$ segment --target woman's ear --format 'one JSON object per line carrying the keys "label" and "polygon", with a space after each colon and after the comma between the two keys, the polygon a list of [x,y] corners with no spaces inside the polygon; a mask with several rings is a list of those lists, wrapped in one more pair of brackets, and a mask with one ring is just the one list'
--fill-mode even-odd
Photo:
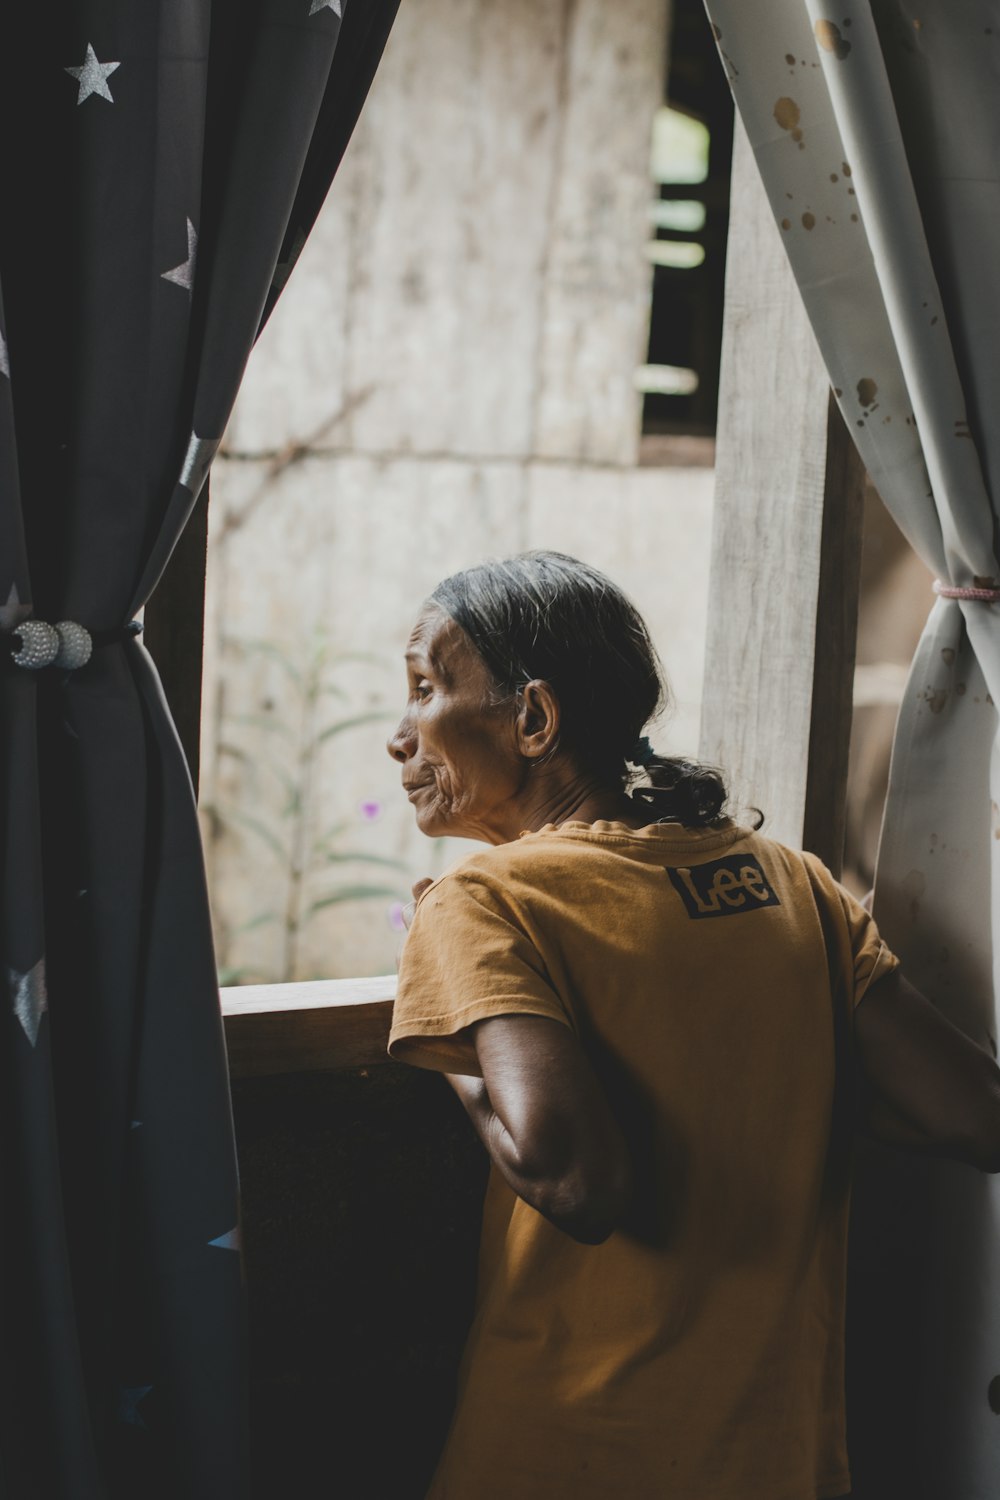
{"label": "woman's ear", "polygon": [[537,761],[552,751],[558,745],[560,722],[560,709],[558,700],[550,685],[542,680],[532,680],[521,689],[519,708],[515,726],[518,748],[521,754],[532,761]]}

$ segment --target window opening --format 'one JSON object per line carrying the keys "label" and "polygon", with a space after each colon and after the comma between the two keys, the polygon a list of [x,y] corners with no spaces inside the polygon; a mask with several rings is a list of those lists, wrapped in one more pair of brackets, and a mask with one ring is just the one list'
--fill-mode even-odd
{"label": "window opening", "polygon": [[[646,617],[669,674],[675,709],[652,733],[658,750],[697,754],[713,493],[711,438],[671,437],[652,460],[641,446],[636,364],[648,336],[650,282],[663,274],[700,279],[711,265],[716,118],[710,109],[699,120],[679,95],[662,111],[669,5],[607,8],[596,31],[582,9],[494,8],[505,46],[483,47],[483,11],[430,0],[411,13],[403,6],[361,119],[312,236],[254,352],[212,476],[206,607],[201,806],[220,967],[230,986],[350,979],[393,972],[412,882],[441,872],[472,846],[451,838],[434,843],[419,833],[384,744],[406,698],[402,651],[422,599],[451,571],[530,548],[560,549],[602,568],[631,594]],[[697,401],[706,377],[690,352],[655,348],[643,377],[651,400]],[[676,183],[651,203],[649,158],[652,136],[674,151]],[[699,256],[704,264],[678,271],[653,259]],[[409,86],[430,70],[436,79],[432,96]],[[689,66],[675,29],[674,75]]]}
{"label": "window opening", "polygon": [[696,0],[675,0],[666,101],[656,113],[651,136],[650,171],[652,193],[646,254],[653,268],[648,359],[636,372],[635,385],[643,395],[642,433],[714,435],[717,409],[733,124],[732,101],[703,6]]}

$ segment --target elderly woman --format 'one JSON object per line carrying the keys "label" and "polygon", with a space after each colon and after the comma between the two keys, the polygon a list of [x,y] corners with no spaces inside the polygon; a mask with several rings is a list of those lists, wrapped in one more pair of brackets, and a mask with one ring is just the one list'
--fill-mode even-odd
{"label": "elderly woman", "polygon": [[549,551],[478,566],[442,582],[421,612],[407,647],[409,704],[389,745],[422,833],[479,839],[485,844],[436,881],[423,883],[403,955],[390,1046],[393,1057],[446,1073],[493,1160],[482,1231],[478,1308],[463,1362],[455,1419],[430,1493],[434,1500],[817,1500],[849,1491],[843,1392],[845,1264],[853,1097],[862,1092],[873,1127],[897,1143],[930,1146],[987,1170],[1000,1170],[1000,1071],[905,982],[870,917],[815,857],[790,850],[725,817],[725,788],[717,772],[655,753],[644,733],[666,695],[657,657],[639,613],[608,578],[582,563]]}

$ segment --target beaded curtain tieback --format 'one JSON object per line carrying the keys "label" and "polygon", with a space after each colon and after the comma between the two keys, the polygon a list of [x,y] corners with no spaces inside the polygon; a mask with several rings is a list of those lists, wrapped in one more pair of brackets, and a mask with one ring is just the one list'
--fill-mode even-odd
{"label": "beaded curtain tieback", "polygon": [[95,648],[138,635],[142,629],[140,622],[133,620],[121,629],[92,633],[75,621],[61,621],[55,624],[35,619],[29,619],[20,623],[9,632],[9,650],[0,654],[0,663],[32,672],[51,668],[63,672],[73,672],[87,665]]}

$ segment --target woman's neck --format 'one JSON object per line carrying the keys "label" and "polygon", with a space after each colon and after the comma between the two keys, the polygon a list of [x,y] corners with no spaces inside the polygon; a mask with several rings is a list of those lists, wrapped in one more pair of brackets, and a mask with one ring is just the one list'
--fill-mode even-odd
{"label": "woman's neck", "polygon": [[524,832],[534,832],[545,826],[573,821],[588,823],[599,821],[616,821],[634,828],[644,827],[651,821],[647,811],[636,805],[622,789],[601,787],[592,777],[578,776],[558,783],[540,782],[526,787],[525,795],[510,803],[510,815],[502,835],[493,839],[495,843],[511,841]]}

